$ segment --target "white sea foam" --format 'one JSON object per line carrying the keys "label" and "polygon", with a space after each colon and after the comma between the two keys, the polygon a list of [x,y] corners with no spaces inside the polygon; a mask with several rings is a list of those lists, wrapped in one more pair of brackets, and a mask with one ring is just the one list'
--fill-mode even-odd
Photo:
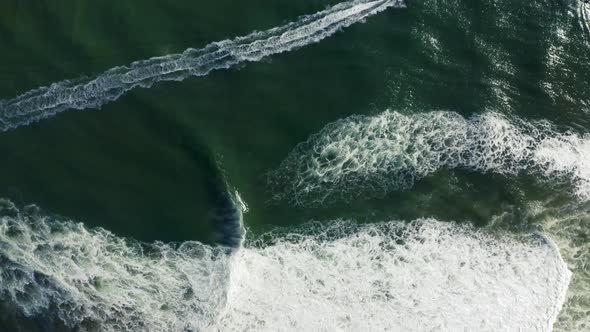
{"label": "white sea foam", "polygon": [[418,180],[443,168],[457,168],[510,175],[522,173],[536,174],[544,178],[560,179],[573,182],[577,196],[584,200],[590,199],[590,136],[571,133],[558,133],[546,122],[529,123],[517,118],[510,118],[497,113],[486,113],[467,118],[452,112],[432,112],[406,115],[397,112],[387,111],[375,116],[354,116],[330,124],[295,149],[269,178],[269,183],[277,199],[287,199],[298,205],[318,204],[336,198],[349,198],[363,194],[373,195],[389,191],[409,188]]}
{"label": "white sea foam", "polygon": [[89,330],[98,323],[99,331],[198,331],[211,324],[225,302],[229,259],[224,248],[215,248],[195,242],[188,242],[175,246],[159,243],[144,245],[118,237],[105,230],[88,230],[81,224],[63,221],[16,209],[10,202],[0,200],[0,296],[3,302],[7,303],[26,316],[57,316],[68,327]]}
{"label": "white sea foam", "polygon": [[142,245],[118,237],[104,230],[89,230],[80,225],[18,210],[7,201],[3,201],[0,227],[0,298],[26,316],[57,315],[67,326],[90,330],[89,326],[99,326],[101,331],[226,331],[261,330],[265,331],[454,330],[468,328],[483,330],[550,330],[563,301],[570,275],[555,246],[541,235],[490,234],[470,227],[426,219],[409,223],[391,222],[360,226],[350,222],[312,223],[296,231],[271,233],[252,241],[229,257],[223,250],[192,242],[176,246],[162,244]]}
{"label": "white sea foam", "polygon": [[516,330],[550,331],[562,304],[570,275],[555,246],[543,237],[518,238],[507,234],[490,235],[466,226],[426,219],[409,223],[391,222],[354,228],[347,222],[337,222],[307,235],[275,236],[269,246],[252,246],[238,252],[232,263],[227,306],[218,326],[219,330],[228,331],[254,330],[259,331],[451,331],[476,329],[481,331]]}
{"label": "white sea foam", "polygon": [[590,331],[590,244],[588,240],[590,236],[590,204],[568,204],[564,207],[561,203],[556,206],[550,202],[531,202],[529,208],[530,218],[536,223],[542,225],[543,232],[552,238],[558,247],[563,258],[573,273],[563,308],[554,327],[554,331]]}
{"label": "white sea foam", "polygon": [[390,7],[404,7],[403,0],[353,0],[336,5],[318,13],[302,17],[292,23],[261,32],[255,32],[247,36],[213,43],[202,49],[188,49],[180,54],[168,55],[135,62],[128,66],[115,67],[96,77],[56,83],[30,91],[13,99],[0,101],[0,130],[8,130],[50,117],[59,112],[69,109],[79,109],[98,108],[106,103],[117,99],[130,90],[139,87],[147,88],[160,81],[179,81],[191,76],[203,76],[214,70],[228,68],[244,62],[253,62],[274,54],[290,51],[321,40],[335,33],[341,29],[363,20]]}

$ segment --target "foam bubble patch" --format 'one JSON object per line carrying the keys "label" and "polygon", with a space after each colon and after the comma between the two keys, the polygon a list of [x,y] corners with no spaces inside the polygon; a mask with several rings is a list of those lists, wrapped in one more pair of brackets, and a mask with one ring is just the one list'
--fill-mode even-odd
{"label": "foam bubble patch", "polygon": [[393,222],[357,227],[345,222],[336,222],[313,235],[292,234],[273,238],[270,245],[253,246],[238,252],[232,267],[227,306],[219,324],[219,331],[378,331],[389,330],[412,331],[449,331],[478,329],[482,331],[515,330],[550,331],[562,304],[570,277],[570,273],[554,245],[542,236],[518,237],[504,234],[490,235],[469,227],[427,219],[409,223]]}
{"label": "foam bubble patch", "polygon": [[188,241],[176,246],[159,243],[142,244],[121,238],[101,229],[89,230],[80,224],[40,215],[37,211],[17,210],[11,202],[2,201],[0,209],[0,300],[26,317],[56,317],[72,330],[131,331],[267,331],[452,330],[474,328],[481,330],[550,330],[562,305],[571,275],[553,243],[541,235],[492,234],[467,226],[427,219],[407,223],[394,221],[363,226],[344,221],[305,224],[300,230],[270,233],[247,242],[230,256],[225,249]]}
{"label": "foam bubble patch", "polygon": [[530,122],[490,112],[468,118],[452,112],[432,112],[407,115],[390,110],[375,116],[353,116],[330,124],[306,142],[297,146],[276,170],[270,173],[268,181],[275,198],[288,200],[297,205],[314,205],[338,199],[350,199],[361,194],[376,195],[390,191],[407,189],[420,179],[444,168],[449,169],[458,168],[487,173],[494,173],[512,176],[524,173],[538,175],[545,179],[562,179],[573,183],[576,195],[582,199],[590,199],[590,136],[571,133],[557,133],[548,122]]}
{"label": "foam bubble patch", "polygon": [[82,224],[59,220],[16,209],[10,202],[0,201],[0,298],[25,316],[32,317],[56,316],[68,327],[73,329],[92,330],[91,326],[99,326],[100,331],[199,331],[213,322],[221,307],[225,304],[228,275],[228,258],[224,248],[214,248],[195,242],[187,242],[177,246],[160,243],[145,245],[118,237],[102,229],[88,230]]}

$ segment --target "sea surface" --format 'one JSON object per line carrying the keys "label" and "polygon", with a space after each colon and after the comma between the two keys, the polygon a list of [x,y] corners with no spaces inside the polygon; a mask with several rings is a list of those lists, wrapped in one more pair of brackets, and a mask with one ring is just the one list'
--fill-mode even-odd
{"label": "sea surface", "polygon": [[0,331],[514,331],[590,331],[590,4],[577,0],[399,0],[155,1],[76,0],[46,1],[2,0],[0,12]]}

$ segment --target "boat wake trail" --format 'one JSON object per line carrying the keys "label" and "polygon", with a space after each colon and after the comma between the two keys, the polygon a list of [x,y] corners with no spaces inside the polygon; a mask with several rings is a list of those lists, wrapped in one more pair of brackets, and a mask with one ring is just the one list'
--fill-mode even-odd
{"label": "boat wake trail", "polygon": [[261,32],[255,32],[244,37],[212,43],[201,49],[188,49],[180,54],[169,55],[135,62],[127,66],[115,67],[96,77],[74,80],[67,80],[27,92],[13,99],[0,101],[0,130],[4,131],[47,118],[69,109],[86,109],[99,108],[103,105],[120,97],[127,92],[138,87],[147,88],[160,81],[180,81],[190,76],[203,76],[214,70],[229,68],[241,63],[258,61],[267,56],[292,50],[317,42],[335,33],[341,29],[363,20],[390,7],[404,7],[403,0],[355,0],[342,3],[315,14],[301,17],[297,21]]}
{"label": "boat wake trail", "polygon": [[407,189],[420,179],[444,168],[450,169],[459,168],[487,173],[514,175],[522,173],[537,175],[544,179],[560,180],[574,184],[576,195],[583,200],[590,200],[590,136],[571,133],[558,133],[548,121],[530,122],[491,112],[467,118],[452,112],[432,112],[407,115],[390,110],[375,116],[353,116],[330,124],[294,149],[277,170],[270,173],[268,181],[275,198],[288,200],[297,205],[314,205],[337,199],[348,199],[366,194],[376,195],[393,190]]}
{"label": "boat wake trail", "polygon": [[215,247],[193,242],[171,245],[161,243],[145,244],[122,238],[102,229],[88,229],[79,223],[47,217],[32,209],[19,210],[9,201],[0,202],[0,304],[8,306],[25,320],[39,322],[40,330],[49,330],[51,317],[71,331],[215,331],[388,330],[461,330],[476,326],[482,330],[550,330],[563,303],[571,274],[553,243],[541,235],[493,234],[468,226],[428,218],[407,222],[393,221],[362,226],[346,221],[307,224],[296,230],[279,230],[248,241],[229,256],[222,246]]}

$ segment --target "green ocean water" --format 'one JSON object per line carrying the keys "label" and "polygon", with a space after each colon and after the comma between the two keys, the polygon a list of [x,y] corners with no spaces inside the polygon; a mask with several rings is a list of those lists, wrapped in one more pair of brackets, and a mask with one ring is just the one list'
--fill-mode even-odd
{"label": "green ocean water", "polygon": [[[571,181],[540,180],[535,174],[510,175],[444,167],[415,181],[409,188],[381,190],[358,187],[361,197],[337,199],[317,205],[278,200],[268,182],[268,173],[278,169],[292,150],[330,123],[353,115],[376,116],[388,109],[406,115],[437,111],[454,112],[467,119],[490,111],[529,122],[547,120],[559,131],[583,135],[590,131],[590,5],[575,1],[444,0],[406,1],[407,8],[390,8],[315,44],[248,63],[175,82],[160,82],[149,88],[138,88],[96,110],[70,110],[47,119],[0,133],[0,195],[20,208],[33,203],[46,215],[75,220],[90,228],[101,227],[121,237],[148,242],[198,241],[215,245],[215,230],[210,217],[216,201],[211,195],[211,183],[223,178],[232,191],[237,190],[249,208],[243,221],[250,237],[278,227],[298,227],[311,220],[353,219],[363,223],[424,218],[474,224],[485,229],[521,232],[540,230],[557,243],[573,275],[565,313],[556,326],[564,330],[588,326],[587,316],[590,311],[589,276],[588,204],[576,197]],[[38,87],[83,76],[94,77],[110,68],[142,59],[166,55],[285,24],[302,15],[318,12],[338,1],[301,0],[297,1],[184,1],[166,2],[149,0],[140,2],[71,0],[53,1],[3,0],[0,5],[0,100],[7,100]],[[567,227],[555,222],[559,217],[568,220]]]}

